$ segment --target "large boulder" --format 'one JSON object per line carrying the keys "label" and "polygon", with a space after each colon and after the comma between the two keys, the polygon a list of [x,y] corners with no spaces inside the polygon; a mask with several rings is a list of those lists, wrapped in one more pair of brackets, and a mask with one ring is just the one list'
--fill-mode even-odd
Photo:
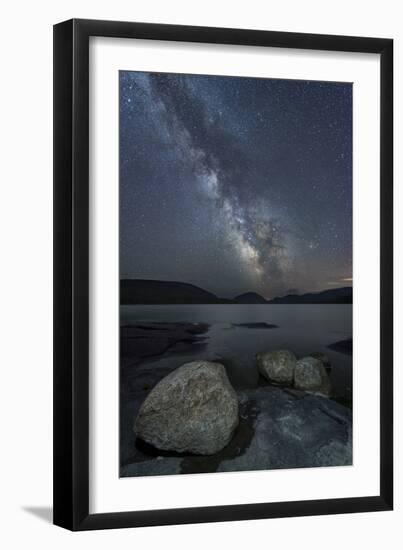
{"label": "large boulder", "polygon": [[310,357],[305,357],[297,361],[294,376],[294,382],[295,388],[306,391],[326,396],[330,396],[331,388],[329,377],[323,364],[319,359],[309,356]]}
{"label": "large boulder", "polygon": [[279,350],[275,351],[258,353],[256,356],[258,368],[259,372],[270,381],[280,384],[292,384],[294,377],[294,372],[297,361],[296,356],[291,351],[285,350]]}
{"label": "large boulder", "polygon": [[216,453],[228,444],[238,423],[238,401],[237,396],[229,381],[223,364],[204,361],[196,361],[184,365],[172,372],[160,381],[149,394],[140,409],[134,425],[134,431],[138,437],[157,448],[163,450],[208,455]]}

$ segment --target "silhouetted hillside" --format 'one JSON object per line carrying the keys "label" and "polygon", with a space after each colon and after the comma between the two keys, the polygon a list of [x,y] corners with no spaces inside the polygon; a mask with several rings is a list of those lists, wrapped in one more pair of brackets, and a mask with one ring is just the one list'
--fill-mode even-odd
{"label": "silhouetted hillside", "polygon": [[267,303],[267,300],[257,293],[253,292],[248,292],[235,297],[234,300],[236,303],[251,304],[262,304]]}
{"label": "silhouetted hillside", "polygon": [[191,284],[178,282],[168,281],[133,279],[122,279],[120,282],[120,304],[205,304],[232,303],[228,300],[222,299],[211,293]]}
{"label": "silhouetted hillside", "polygon": [[352,304],[352,287],[343,287],[324,291],[317,293],[309,293],[301,295],[288,295],[275,298],[268,303],[274,304],[333,304],[331,303],[340,304]]}
{"label": "silhouetted hillside", "polygon": [[248,292],[237,296],[232,300],[225,299],[194,285],[180,282],[137,279],[121,279],[120,284],[120,304],[266,304],[322,304],[341,303],[352,304],[352,287],[347,287],[328,290],[322,292],[299,295],[289,295],[275,298],[270,301],[265,300],[262,296],[254,292]]}

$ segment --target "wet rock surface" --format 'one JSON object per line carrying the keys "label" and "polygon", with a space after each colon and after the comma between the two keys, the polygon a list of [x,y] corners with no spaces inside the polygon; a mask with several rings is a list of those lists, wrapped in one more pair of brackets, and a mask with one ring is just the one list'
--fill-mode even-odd
{"label": "wet rock surface", "polygon": [[182,353],[204,343],[204,336],[208,331],[209,325],[205,323],[176,323],[140,322],[134,325],[126,325],[120,327],[120,345],[121,365],[122,367],[134,365],[145,359],[159,356],[167,352],[174,353]]}
{"label": "wet rock surface", "polygon": [[[132,339],[129,353],[121,356],[120,415],[120,477],[139,476],[287,468],[348,465],[352,463],[352,423],[351,400],[335,398],[330,399],[296,389],[293,384],[275,385],[259,374],[256,365],[252,382],[248,379],[247,386],[243,377],[233,376],[248,360],[239,353],[231,355],[233,349],[225,350],[222,356],[214,356],[203,351],[210,327],[204,323],[137,323],[125,331],[125,341]],[[232,384],[236,389],[239,405],[239,422],[228,444],[221,450],[212,455],[197,455],[189,451],[161,450],[137,437],[133,430],[133,421],[137,416],[141,406],[157,383],[184,362],[199,359],[201,355],[210,360],[224,364]],[[231,324],[233,330],[245,334],[249,333],[249,323]],[[336,356],[333,350],[328,352],[333,364]],[[253,373],[251,368],[243,370]],[[152,339],[152,344],[144,342]]]}
{"label": "wet rock surface", "polygon": [[240,421],[229,444],[219,453],[209,456],[197,456],[190,453],[176,453],[162,452],[150,446],[137,448],[134,462],[122,465],[120,474],[122,477],[135,476],[198,473],[221,471],[234,471],[352,465],[352,419],[351,410],[329,399],[293,389],[289,390],[267,385],[257,388],[238,392]]}
{"label": "wet rock surface", "polygon": [[287,391],[270,386],[241,392],[240,398],[241,403],[253,398],[259,411],[253,423],[254,436],[248,448],[237,458],[223,461],[217,471],[251,470],[348,465],[352,463],[351,411],[335,402],[328,399],[293,390]]}

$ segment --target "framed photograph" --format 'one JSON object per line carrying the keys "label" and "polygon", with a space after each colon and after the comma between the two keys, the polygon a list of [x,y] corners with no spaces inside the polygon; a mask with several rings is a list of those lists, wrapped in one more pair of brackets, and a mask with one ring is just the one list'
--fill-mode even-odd
{"label": "framed photograph", "polygon": [[386,39],[84,20],[70,20],[54,26],[54,524],[73,530],[81,530],[389,510],[393,507],[393,195],[393,41]]}

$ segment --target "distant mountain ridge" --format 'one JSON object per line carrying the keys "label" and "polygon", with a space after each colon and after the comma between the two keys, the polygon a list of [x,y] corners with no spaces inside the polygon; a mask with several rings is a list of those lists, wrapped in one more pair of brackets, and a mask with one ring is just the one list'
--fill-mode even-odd
{"label": "distant mountain ridge", "polygon": [[135,279],[121,279],[120,284],[120,304],[207,304],[232,303],[228,300],[222,299],[211,293],[194,285],[186,283],[170,281]]}
{"label": "distant mountain ridge", "polygon": [[276,304],[325,304],[340,303],[351,304],[353,295],[352,287],[343,287],[341,288],[331,289],[316,293],[308,293],[300,295],[293,294],[275,298],[267,303]]}
{"label": "distant mountain ridge", "polygon": [[179,282],[141,279],[120,279],[120,303],[128,305],[189,304],[303,304],[323,304],[340,303],[352,304],[352,287],[346,287],[327,290],[316,293],[310,293],[299,295],[293,294],[275,298],[269,301],[257,293],[249,292],[238,295],[232,300],[218,297],[214,294],[192,284]]}
{"label": "distant mountain ridge", "polygon": [[253,292],[248,292],[237,296],[233,299],[234,302],[244,304],[256,304],[267,303],[267,300],[257,293]]}

